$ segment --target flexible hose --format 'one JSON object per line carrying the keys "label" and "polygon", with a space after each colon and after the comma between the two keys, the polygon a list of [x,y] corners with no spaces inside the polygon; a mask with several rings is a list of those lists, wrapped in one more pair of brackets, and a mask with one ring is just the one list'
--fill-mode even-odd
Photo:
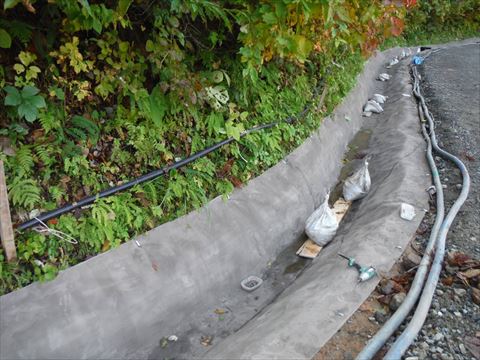
{"label": "flexible hose", "polygon": [[449,229],[456,215],[468,196],[470,185],[470,177],[467,169],[460,159],[439,147],[437,143],[436,138],[433,119],[420,92],[418,71],[414,66],[412,71],[415,81],[414,93],[421,104],[423,115],[427,118],[429,126],[431,142],[434,149],[440,156],[455,163],[460,170],[463,178],[462,189],[460,194],[452,206],[445,218],[440,228],[437,242],[436,251],[432,266],[420,299],[414,314],[407,327],[397,339],[385,356],[385,359],[400,359],[417,336],[423,325],[427,316],[441,271],[445,250],[446,237]]}
{"label": "flexible hose", "polygon": [[[139,184],[149,181],[166,174],[171,170],[178,169],[216,150],[225,145],[236,140],[230,137],[181,160],[146,174],[120,185],[111,187],[102,191],[97,194],[85,197],[78,201],[64,206],[51,211],[40,214],[38,216],[23,223],[18,226],[17,230],[24,230],[52,219],[78,208],[94,203],[97,199],[110,196],[118,192],[127,190]],[[276,126],[283,122],[290,124],[294,123],[298,119],[303,117],[309,112],[314,101],[318,95],[320,88],[324,86],[324,79],[320,79],[319,85],[315,87],[312,98],[297,116],[291,116],[285,119],[276,121],[269,123],[256,126],[246,130],[240,134],[241,138],[249,134]]]}
{"label": "flexible hose", "polygon": [[422,122],[422,132],[427,144],[427,158],[432,174],[432,176],[436,191],[436,206],[437,210],[435,219],[425,251],[416,273],[408,294],[398,309],[368,343],[358,355],[356,360],[371,360],[406,318],[416,303],[424,285],[426,276],[431,262],[432,254],[436,241],[439,230],[444,218],[444,200],[442,184],[432,154],[432,145],[425,128],[425,124]]}

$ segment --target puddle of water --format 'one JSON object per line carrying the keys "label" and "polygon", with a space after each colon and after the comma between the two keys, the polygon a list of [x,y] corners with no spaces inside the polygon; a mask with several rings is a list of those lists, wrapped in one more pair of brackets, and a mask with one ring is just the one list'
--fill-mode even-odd
{"label": "puddle of water", "polygon": [[331,207],[342,195],[343,189],[343,181],[352,173],[356,166],[358,162],[357,160],[363,159],[367,154],[365,150],[367,150],[369,146],[370,138],[372,133],[372,129],[364,129],[359,131],[348,145],[348,149],[344,157],[343,161],[344,165],[341,170],[339,178],[337,183],[334,187],[330,194],[329,203]]}

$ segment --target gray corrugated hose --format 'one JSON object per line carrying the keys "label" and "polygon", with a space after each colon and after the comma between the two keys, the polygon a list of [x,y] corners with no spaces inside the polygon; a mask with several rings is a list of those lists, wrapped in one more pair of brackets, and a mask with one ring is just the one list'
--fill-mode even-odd
{"label": "gray corrugated hose", "polygon": [[[436,196],[437,214],[425,252],[407,297],[399,308],[372,339],[357,357],[358,360],[371,359],[380,349],[408,315],[415,304],[425,283],[422,295],[416,310],[408,326],[392,346],[389,352],[385,355],[385,359],[398,359],[403,355],[415,338],[423,325],[428,312],[441,270],[445,249],[445,239],[452,222],[468,195],[470,184],[469,174],[464,164],[456,157],[440,148],[437,144],[433,119],[420,92],[419,75],[416,67],[412,67],[412,74],[414,78],[414,93],[419,102],[419,114],[422,121],[422,131],[427,142],[427,159],[432,172],[432,176],[437,192]],[[432,147],[441,157],[453,161],[459,168],[463,177],[462,191],[450,210],[446,218],[444,219],[443,191],[437,169],[433,160]],[[434,249],[436,249],[435,257],[426,284],[425,279]],[[427,134],[425,124],[425,116],[428,121],[428,125],[430,132],[430,139]]]}

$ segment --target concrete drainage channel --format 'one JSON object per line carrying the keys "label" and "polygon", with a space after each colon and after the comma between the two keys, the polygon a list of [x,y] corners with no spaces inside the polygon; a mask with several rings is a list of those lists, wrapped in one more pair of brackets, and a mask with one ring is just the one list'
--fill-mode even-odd
{"label": "concrete drainage channel", "polygon": [[[394,56],[400,54],[401,49],[393,49],[376,55],[369,60],[358,80],[358,84],[330,117],[325,119],[320,129],[284,160],[241,189],[235,191],[226,203],[218,197],[200,210],[163,225],[132,241],[62,272],[54,281],[34,284],[1,297],[0,358],[76,358],[230,358],[311,358],[343,324],[373,290],[379,277],[358,285],[356,272],[346,267],[345,261],[337,256],[338,251],[354,257],[362,264],[374,265],[380,273],[388,271],[413,236],[428,202],[427,189],[431,182],[424,155],[425,145],[420,133],[417,114],[406,60],[386,70],[384,66]],[[330,189],[332,202],[340,195],[337,182],[362,163],[361,157],[371,155],[370,166],[373,187],[367,197],[354,203],[339,228],[336,237],[313,261],[298,258],[295,253],[303,242],[305,220],[322,201]],[[366,118],[361,116],[363,105],[374,92],[389,96],[383,113]],[[239,282],[251,275],[259,276],[264,281],[259,288],[249,293],[242,289]],[[414,205],[417,215],[412,221],[404,221],[399,215],[401,202]],[[387,82],[375,81],[376,77],[385,71],[393,77]]]}

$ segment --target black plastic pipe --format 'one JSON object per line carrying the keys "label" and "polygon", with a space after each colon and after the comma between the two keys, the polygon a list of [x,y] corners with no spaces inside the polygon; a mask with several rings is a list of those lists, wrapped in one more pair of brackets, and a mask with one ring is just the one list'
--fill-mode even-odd
{"label": "black plastic pipe", "polygon": [[[85,197],[78,201],[48,212],[43,213],[34,218],[23,223],[18,226],[17,230],[24,230],[46,221],[78,208],[92,204],[98,199],[110,196],[118,192],[127,190],[139,184],[149,181],[166,174],[171,170],[178,169],[236,140],[230,137],[181,160],[141,176],[135,179],[120,185],[111,187],[102,191],[98,194]],[[251,133],[262,130],[274,127],[282,122],[292,124],[298,119],[306,115],[318,93],[319,88],[324,84],[322,78],[319,85],[315,89],[312,99],[296,117],[291,116],[283,120],[259,125],[246,130],[239,135],[243,137]]]}

